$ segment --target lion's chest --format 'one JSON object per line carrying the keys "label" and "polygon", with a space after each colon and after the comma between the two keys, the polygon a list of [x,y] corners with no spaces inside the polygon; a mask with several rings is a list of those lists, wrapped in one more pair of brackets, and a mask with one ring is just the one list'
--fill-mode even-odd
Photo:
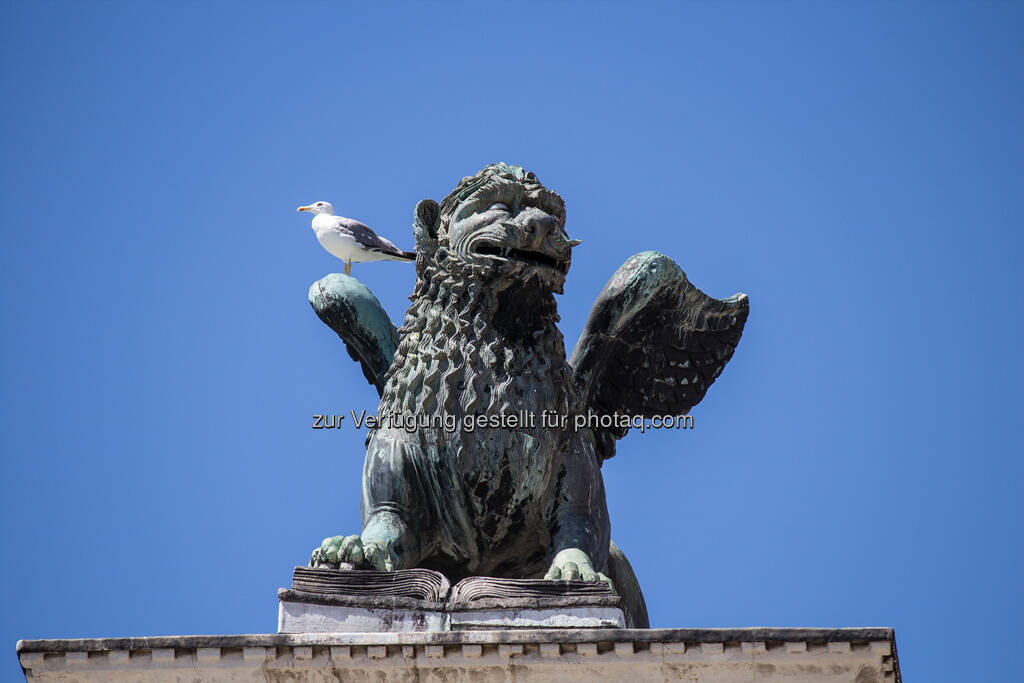
{"label": "lion's chest", "polygon": [[537,514],[555,452],[564,447],[566,431],[559,426],[559,417],[568,414],[575,401],[571,377],[558,336],[549,343],[482,342],[468,335],[457,335],[438,349],[441,340],[432,340],[434,352],[411,353],[398,376],[408,379],[391,403],[380,405],[383,412],[417,413],[422,421],[414,438],[442,457],[465,491],[473,526],[496,544],[529,521],[526,517]]}

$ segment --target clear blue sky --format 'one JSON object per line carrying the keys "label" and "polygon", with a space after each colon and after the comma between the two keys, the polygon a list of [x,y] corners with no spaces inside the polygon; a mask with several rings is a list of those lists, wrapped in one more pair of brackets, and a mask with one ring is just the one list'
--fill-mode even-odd
{"label": "clear blue sky", "polygon": [[[575,3],[402,4],[386,10],[323,4],[8,2],[0,7],[0,65],[3,91],[0,284],[0,421],[4,675],[15,676],[17,638],[273,632],[277,591],[323,536],[356,531],[364,433],[312,431],[311,414],[376,407],[376,394],[305,300],[308,285],[342,265],[319,247],[299,204],[325,199],[410,249],[412,208],[421,197],[441,198],[459,178],[497,160],[525,165],[567,200],[569,234],[581,239],[560,305],[567,346],[574,344],[595,296],[616,267],[634,252],[655,248],[675,258],[698,286],[716,297],[747,291],[753,307],[738,353],[694,414],[696,430],[629,435],[604,469],[614,537],[629,555],[644,588],[654,626],[895,626],[904,674],[917,681],[1004,681],[1016,676],[1022,629],[1021,382],[1021,200],[1024,187],[1024,12],[1019,5],[978,3]],[[400,322],[414,281],[412,266],[387,262],[354,269]]]}

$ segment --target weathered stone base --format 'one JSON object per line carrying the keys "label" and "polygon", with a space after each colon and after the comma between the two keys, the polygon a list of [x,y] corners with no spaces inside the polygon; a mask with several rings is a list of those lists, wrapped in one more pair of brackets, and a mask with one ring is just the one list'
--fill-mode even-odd
{"label": "weathered stone base", "polygon": [[585,607],[551,608],[523,608],[517,609],[501,608],[458,611],[449,613],[449,626],[451,630],[471,629],[492,630],[513,629],[539,629],[562,628],[576,629],[587,628],[625,628],[625,616],[619,607],[607,607],[589,606]]}
{"label": "weathered stone base", "polygon": [[382,609],[354,606],[331,605],[281,600],[279,610],[278,633],[340,633],[445,631],[471,629],[495,630],[516,628],[529,629],[560,628],[621,628],[626,625],[622,610],[617,607],[515,608],[476,609],[451,612],[410,609]]}
{"label": "weathered stone base", "polygon": [[630,629],[461,631],[428,633],[298,634],[19,641],[17,648],[28,681],[261,681],[276,680],[321,682],[350,681],[621,681],[625,682],[682,680],[709,683],[764,681],[795,683],[880,683],[901,680],[892,629],[751,629]]}
{"label": "weathered stone base", "polygon": [[413,609],[380,609],[351,606],[329,605],[300,602],[290,602],[282,600],[279,605],[278,633],[355,633],[378,632],[435,632],[448,630],[446,613]]}

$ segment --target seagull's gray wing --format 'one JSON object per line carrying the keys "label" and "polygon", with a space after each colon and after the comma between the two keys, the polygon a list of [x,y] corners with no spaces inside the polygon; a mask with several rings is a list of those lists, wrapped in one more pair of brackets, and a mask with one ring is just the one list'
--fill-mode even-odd
{"label": "seagull's gray wing", "polygon": [[374,251],[406,258],[414,258],[414,254],[403,251],[388,240],[377,235],[371,228],[359,221],[353,219],[338,217],[339,230],[349,233],[361,247],[369,251]]}

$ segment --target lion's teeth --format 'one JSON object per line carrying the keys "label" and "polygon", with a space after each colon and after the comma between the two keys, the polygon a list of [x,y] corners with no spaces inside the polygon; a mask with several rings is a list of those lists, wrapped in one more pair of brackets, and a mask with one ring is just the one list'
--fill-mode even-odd
{"label": "lion's teeth", "polygon": [[511,252],[511,248],[504,248],[502,252],[503,256],[508,257],[510,256]]}

